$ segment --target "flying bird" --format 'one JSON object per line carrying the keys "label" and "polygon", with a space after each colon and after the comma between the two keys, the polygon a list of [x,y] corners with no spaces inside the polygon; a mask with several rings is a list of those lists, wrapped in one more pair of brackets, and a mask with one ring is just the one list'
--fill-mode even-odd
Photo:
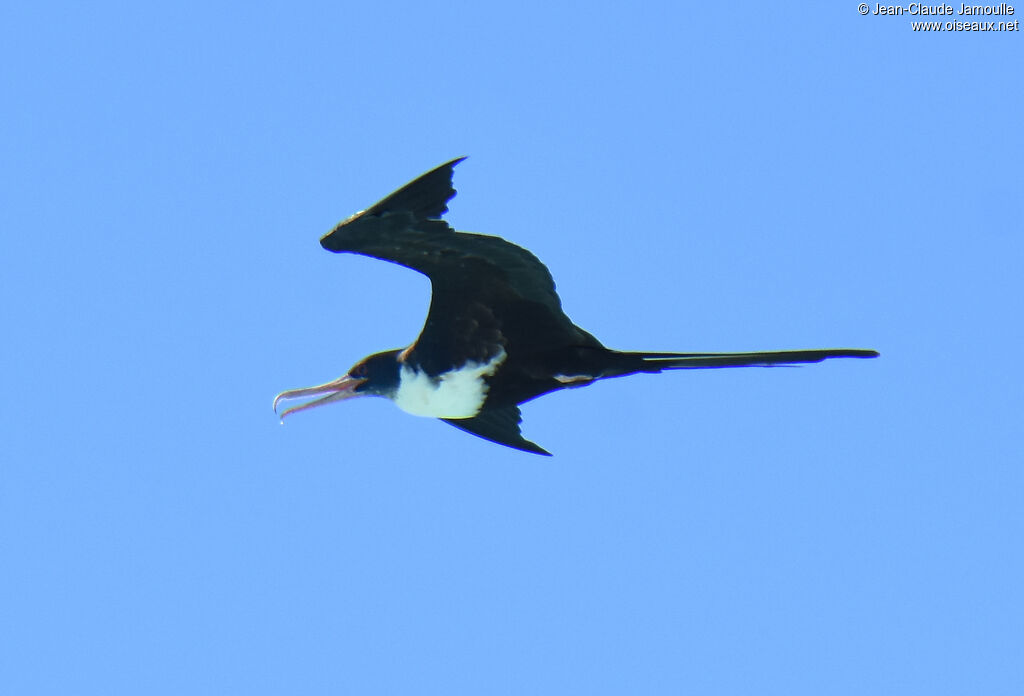
{"label": "flying bird", "polygon": [[364,211],[353,214],[320,239],[321,246],[332,252],[359,254],[402,265],[430,278],[433,294],[424,327],[412,346],[377,353],[360,361],[343,376],[326,384],[283,392],[274,399],[274,410],[284,400],[318,397],[282,412],[280,418],[305,409],[362,396],[389,397],[400,409],[417,416],[434,417],[481,438],[522,451],[545,455],[551,454],[522,436],[520,405],[550,392],[587,385],[602,379],[669,370],[785,365],[819,362],[828,358],[874,358],[877,351],[858,349],[825,349],[742,353],[625,352],[609,349],[565,315],[550,272],[532,253],[499,237],[455,231],[442,217],[456,192],[452,185],[453,167],[466,158],[458,158],[422,175]]}

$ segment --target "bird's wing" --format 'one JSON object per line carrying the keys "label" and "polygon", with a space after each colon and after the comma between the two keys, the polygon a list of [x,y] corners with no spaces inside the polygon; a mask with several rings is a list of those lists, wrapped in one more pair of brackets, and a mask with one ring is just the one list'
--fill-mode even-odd
{"label": "bird's wing", "polygon": [[[454,231],[441,217],[456,192],[452,185],[453,167],[465,158],[446,163],[409,183],[369,208],[340,223],[320,240],[325,249],[338,253],[355,253],[395,263],[422,273],[431,279],[433,292],[430,310],[423,331],[413,349],[431,347],[427,353],[483,362],[496,356],[515,332],[547,330],[551,336],[566,340],[596,341],[588,335],[576,336],[576,328],[563,312],[550,272],[532,253],[499,237]],[[430,373],[439,374],[451,365],[422,365]]]}
{"label": "bird's wing", "polygon": [[506,407],[485,409],[475,417],[467,419],[441,419],[455,427],[489,441],[512,448],[532,453],[551,456],[551,454],[536,444],[523,438],[520,430],[521,416],[519,408],[515,405]]}
{"label": "bird's wing", "polygon": [[369,208],[341,222],[319,241],[325,249],[338,253],[356,253],[399,264],[424,274],[436,284],[440,281],[461,278],[463,283],[471,284],[485,272],[490,274],[485,279],[504,285],[521,296],[557,309],[561,308],[552,277],[546,267],[530,252],[498,237],[456,231],[440,218],[447,210],[447,203],[457,193],[452,185],[453,167],[466,158],[459,158],[442,165],[412,181]]}

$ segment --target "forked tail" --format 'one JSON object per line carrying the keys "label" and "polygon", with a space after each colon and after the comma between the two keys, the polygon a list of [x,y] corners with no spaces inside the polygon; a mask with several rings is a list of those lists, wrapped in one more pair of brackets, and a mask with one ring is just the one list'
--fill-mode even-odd
{"label": "forked tail", "polygon": [[627,352],[619,354],[630,359],[637,372],[658,372],[668,369],[702,369],[759,366],[791,365],[820,362],[830,358],[874,358],[879,356],[878,351],[862,349],[818,349],[816,350],[801,350],[743,353],[655,353]]}

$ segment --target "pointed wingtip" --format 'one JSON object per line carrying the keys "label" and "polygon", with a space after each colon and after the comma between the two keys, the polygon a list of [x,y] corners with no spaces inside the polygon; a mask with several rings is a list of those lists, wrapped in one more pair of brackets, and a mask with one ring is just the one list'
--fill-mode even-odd
{"label": "pointed wingtip", "polygon": [[507,442],[503,442],[499,443],[514,449],[531,454],[536,454],[541,456],[552,457],[552,453],[541,447],[535,443],[524,438],[520,438],[518,442],[513,443]]}
{"label": "pointed wingtip", "polygon": [[549,457],[553,456],[552,453],[541,447],[535,443],[524,438],[521,438],[521,442],[518,444],[517,448],[523,451]]}
{"label": "pointed wingtip", "polygon": [[533,442],[523,438],[520,443],[513,444],[505,443],[499,443],[522,451],[548,457],[553,456],[553,454]]}
{"label": "pointed wingtip", "polygon": [[319,239],[323,249],[337,253],[363,253],[381,258],[378,254],[367,253],[366,248],[382,234],[387,232],[387,228],[381,229],[379,218],[384,214],[402,212],[411,214],[419,224],[426,224],[432,221],[438,222],[442,229],[450,229],[441,219],[448,210],[447,204],[457,194],[453,184],[453,167],[464,160],[465,155],[438,166],[414,179],[371,206],[341,221]]}

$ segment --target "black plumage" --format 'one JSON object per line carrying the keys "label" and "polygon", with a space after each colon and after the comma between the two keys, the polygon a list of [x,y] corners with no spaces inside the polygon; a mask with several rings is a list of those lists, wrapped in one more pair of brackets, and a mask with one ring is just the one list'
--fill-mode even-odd
{"label": "black plumage", "polygon": [[[437,417],[465,431],[510,447],[540,454],[549,453],[521,436],[519,404],[558,389],[583,386],[599,379],[671,369],[697,369],[806,363],[837,357],[876,358],[875,350],[833,349],[726,354],[718,353],[652,353],[615,351],[605,348],[594,336],[574,324],[563,311],[550,272],[532,253],[499,237],[455,231],[441,218],[456,192],[452,185],[453,167],[464,159],[459,158],[428,172],[367,209],[343,221],[321,239],[321,246],[332,252],[361,254],[404,266],[426,275],[432,283],[432,298],[426,322],[416,342],[405,349],[376,354],[356,365],[345,377],[325,385],[281,393],[277,400],[327,394],[318,400],[286,411],[283,415],[318,404],[365,394],[388,396],[405,408],[414,384],[427,409],[438,408]],[[466,411],[449,418],[441,404],[431,405],[432,392],[462,370],[489,370],[478,377],[484,399],[477,408],[473,399],[466,397]]]}

